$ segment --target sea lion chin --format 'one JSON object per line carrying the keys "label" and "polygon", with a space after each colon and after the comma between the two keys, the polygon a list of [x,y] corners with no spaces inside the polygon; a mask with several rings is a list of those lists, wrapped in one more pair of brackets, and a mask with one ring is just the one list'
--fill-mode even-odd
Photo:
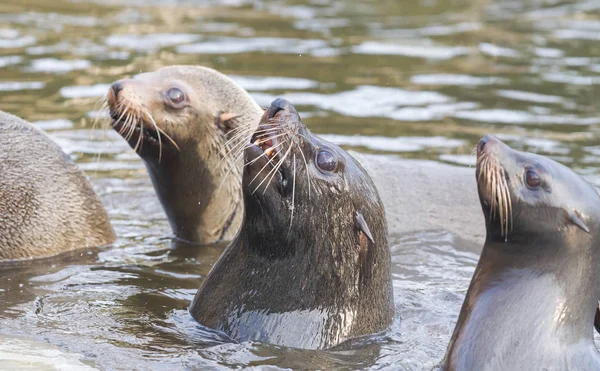
{"label": "sea lion chin", "polygon": [[256,340],[285,346],[312,349],[330,348],[348,339],[385,330],[391,323],[394,312],[387,233],[384,208],[374,184],[361,166],[347,153],[337,146],[313,135],[302,122],[294,107],[284,99],[276,99],[264,114],[257,130],[244,150],[246,164],[242,183],[245,211],[241,230],[217,262],[198,291],[190,307],[191,314],[200,323],[224,332],[238,341]]}
{"label": "sea lion chin", "polygon": [[600,197],[596,189],[567,167],[545,157],[529,153],[515,151],[494,137],[486,136],[478,143],[476,176],[481,206],[486,220],[487,237],[447,351],[442,368],[447,370],[570,369],[600,369],[600,355],[595,348],[592,329],[600,295]]}
{"label": "sea lion chin", "polygon": [[143,160],[176,237],[192,243],[208,244],[224,240],[231,240],[238,230],[242,220],[241,185],[242,158],[229,155],[246,142],[253,131],[262,111],[246,92],[225,75],[209,68],[193,66],[171,66],[113,83],[106,96],[113,127],[122,136]]}

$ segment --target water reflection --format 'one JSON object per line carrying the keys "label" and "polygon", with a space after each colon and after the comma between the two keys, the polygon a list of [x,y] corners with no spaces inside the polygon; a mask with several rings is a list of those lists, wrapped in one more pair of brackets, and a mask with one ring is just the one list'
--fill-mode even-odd
{"label": "water reflection", "polygon": [[299,108],[310,129],[349,149],[472,166],[471,150],[481,135],[492,132],[516,149],[535,151],[563,162],[600,186],[600,149],[597,138],[600,62],[598,46],[600,1],[594,0],[556,2],[443,0],[357,2],[347,1],[168,1],[4,0],[0,5],[0,108],[28,119],[47,132],[87,171],[108,209],[120,239],[114,247],[85,251],[44,261],[0,267],[0,334],[22,334],[27,344],[0,339],[0,359],[9,352],[45,351],[35,340],[51,343],[74,356],[65,361],[111,369],[209,368],[272,365],[278,367],[336,369],[383,368],[429,369],[442,357],[477,258],[477,247],[441,230],[393,236],[394,282],[397,317],[390,331],[342,350],[307,352],[255,343],[233,343],[191,321],[186,309],[199,284],[221,252],[221,247],[199,249],[172,245],[170,229],[141,161],[114,131],[92,130],[96,118],[106,116],[96,105],[113,80],[172,64],[203,64],[227,73],[265,107],[275,96],[285,96]]}

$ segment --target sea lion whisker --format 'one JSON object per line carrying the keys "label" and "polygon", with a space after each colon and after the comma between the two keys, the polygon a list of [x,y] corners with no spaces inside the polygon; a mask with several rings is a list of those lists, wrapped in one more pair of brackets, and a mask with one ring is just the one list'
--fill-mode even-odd
{"label": "sea lion whisker", "polygon": [[[499,179],[495,182],[495,187],[497,200],[498,210],[498,218],[499,218],[501,234],[504,234],[504,206],[503,193],[501,187],[501,183]],[[497,171],[495,175],[499,176],[499,171]]]}
{"label": "sea lion whisker", "polygon": [[[232,142],[238,140],[242,137],[251,133],[265,133],[269,131],[277,130],[277,127],[267,128],[258,130],[253,126],[249,124],[242,125],[229,131],[228,134],[228,139],[225,145],[229,145]],[[266,126],[265,124],[260,126]]]}
{"label": "sea lion whisker", "polygon": [[[159,155],[158,162],[160,165],[162,158],[162,154],[163,150],[162,145],[161,131],[166,135],[164,136],[169,136],[163,131],[162,131],[156,123],[151,113],[145,110],[143,112],[149,119],[152,124],[156,130],[158,139],[159,147]],[[177,148],[179,150],[174,141],[171,139],[172,142]]]}
{"label": "sea lion whisker", "polygon": [[502,169],[502,182],[505,195],[506,211],[505,217],[506,219],[506,236],[508,236],[509,229],[512,229],[512,204],[508,186],[505,176],[504,169]]}
{"label": "sea lion whisker", "polygon": [[[141,144],[139,148],[140,153],[142,153],[143,149],[144,142],[143,138],[144,128],[143,122],[144,123],[143,119],[140,119],[140,134],[138,138],[138,142],[139,141],[141,140]],[[138,118],[143,118],[143,116],[141,108],[138,107],[135,113]],[[137,142],[136,144],[136,149],[137,147]]]}
{"label": "sea lion whisker", "polygon": [[[272,180],[273,180],[275,175],[291,151],[292,147],[291,142],[289,147],[287,151],[286,152],[282,157],[277,164],[277,165],[265,178],[265,179],[269,177],[269,175],[271,175],[269,180],[265,186],[263,191],[263,195],[265,193]],[[260,187],[260,183],[257,188]]]}
{"label": "sea lion whisker", "polygon": [[[243,140],[240,140],[240,142],[235,144],[236,145],[226,150],[223,149],[219,150],[220,157],[221,157],[217,164],[213,167],[212,172],[216,171],[223,163],[225,160],[235,158],[233,159],[239,158],[242,153],[244,148],[247,143]],[[236,153],[234,152],[239,151]],[[235,167],[235,160],[234,165]]]}
{"label": "sea lion whisker", "polygon": [[486,168],[485,166],[486,162],[486,159],[484,158],[479,158],[477,161],[477,168],[479,172],[477,177],[477,181],[478,185],[480,183]]}
{"label": "sea lion whisker", "polygon": [[292,227],[294,214],[295,204],[295,190],[296,184],[295,180],[296,176],[296,155],[294,152],[293,161],[293,175],[292,196],[292,203],[291,212],[290,225],[288,230],[288,234],[290,232]]}
{"label": "sea lion whisker", "polygon": [[308,168],[308,163],[300,146],[297,141],[296,143],[295,141],[296,146],[297,146],[305,164],[305,168],[307,176],[308,194],[310,200],[311,193],[311,189],[310,172]]}
{"label": "sea lion whisker", "polygon": [[492,165],[492,168],[490,172],[491,174],[491,179],[490,188],[492,197],[491,198],[491,212],[492,210],[490,217],[495,220],[495,215],[497,210],[496,187],[496,169],[495,165]]}
{"label": "sea lion whisker", "polygon": [[120,109],[121,113],[117,120],[113,121],[117,123],[122,122],[123,122],[123,125],[121,127],[118,132],[122,137],[124,135],[122,134],[126,131],[126,127],[125,122],[122,121],[125,116],[129,110],[129,107],[123,107],[121,108]]}
{"label": "sea lion whisker", "polygon": [[253,132],[253,127],[249,125],[244,126],[240,127],[234,129],[230,131],[230,138],[226,141],[224,145],[226,146],[230,145],[231,142],[238,140],[240,140],[240,138]]}
{"label": "sea lion whisker", "polygon": [[[269,164],[273,164],[273,169],[277,168],[276,167],[276,165],[274,162],[274,158],[271,158],[267,156],[268,160],[266,164],[261,168],[248,184],[252,184],[258,177]],[[266,154],[262,154],[264,155],[259,156],[255,159],[244,165],[244,166],[248,166],[251,165],[257,161],[263,156],[266,156]],[[253,193],[257,190],[255,189]],[[267,173],[270,174],[270,173],[271,172]],[[263,181],[264,183],[264,178]]]}
{"label": "sea lion whisker", "polygon": [[[221,159],[215,167],[215,169],[227,158],[228,158],[231,153],[237,151],[243,152],[243,150],[247,144],[248,140],[243,140],[246,138],[242,138],[239,142],[232,146],[227,150],[223,149],[219,151],[222,157]],[[273,136],[275,137],[270,137],[271,140],[280,136]],[[245,131],[242,135],[242,136],[247,133]],[[262,131],[258,131],[255,133],[259,133]],[[249,132],[252,129],[248,129]],[[224,154],[223,151],[227,151]],[[225,145],[227,145],[228,141]],[[274,129],[269,129],[272,130]]]}
{"label": "sea lion whisker", "polygon": [[140,132],[140,136],[139,134],[138,139],[134,148],[134,152],[136,152],[138,151],[138,145],[141,152],[141,148],[140,144],[141,142],[143,147],[143,136],[144,124],[143,120],[139,120]]}
{"label": "sea lion whisker", "polygon": [[[100,112],[101,112],[108,108],[108,104],[106,95],[103,97],[99,98],[92,108],[92,111],[96,111],[100,106],[99,111]],[[92,121],[92,130],[95,130],[97,125],[100,120],[102,116],[103,115],[96,115],[96,116]]]}
{"label": "sea lion whisker", "polygon": [[123,119],[121,120],[122,124],[122,127],[120,131],[119,130],[119,134],[123,136],[123,138],[127,140],[127,136],[126,133],[128,133],[130,129],[131,123],[132,125],[131,117],[129,112],[127,112],[127,113]]}
{"label": "sea lion whisker", "polygon": [[134,121],[134,116],[130,111],[127,116],[125,120],[125,123],[129,126],[129,130],[125,138],[128,142],[131,139],[134,133],[138,123]]}
{"label": "sea lion whisker", "polygon": [[[178,145],[171,136],[170,136],[162,129],[157,126],[156,126],[157,130],[158,133],[163,135],[175,148],[178,152],[181,152],[180,148]],[[155,123],[153,122],[154,125],[156,125]]]}
{"label": "sea lion whisker", "polygon": [[[269,177],[271,174],[271,177],[265,187],[265,191],[279,169],[289,154],[291,149],[291,145],[284,155],[278,162],[274,168],[267,174],[263,180],[256,188],[252,193],[253,195],[259,188]],[[258,173],[261,173],[264,168],[263,166],[263,169]]]}
{"label": "sea lion whisker", "polygon": [[238,162],[242,161],[242,159],[244,152],[242,151],[238,154],[233,156],[230,165],[229,165],[227,170],[221,181],[218,189],[216,193],[218,194],[221,190],[226,181],[231,173],[232,173],[234,169],[238,171],[239,171],[238,167],[237,166]]}
{"label": "sea lion whisker", "polygon": [[[244,164],[244,166],[248,166],[253,164],[261,158],[259,157],[255,159],[248,162],[249,163]],[[275,150],[276,149],[286,143],[284,142],[280,142],[280,143],[272,147],[271,148]],[[240,152],[243,153],[243,152],[244,151]]]}

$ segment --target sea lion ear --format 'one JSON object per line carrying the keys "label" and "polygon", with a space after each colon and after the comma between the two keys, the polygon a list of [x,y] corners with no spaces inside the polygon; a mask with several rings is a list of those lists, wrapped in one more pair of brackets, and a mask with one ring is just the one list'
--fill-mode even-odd
{"label": "sea lion ear", "polygon": [[234,128],[233,119],[241,116],[240,114],[228,112],[224,112],[218,111],[215,115],[215,124],[219,129],[225,133],[227,133]]}
{"label": "sea lion ear", "polygon": [[369,228],[363,216],[360,212],[356,212],[354,216],[355,225],[357,229],[363,233],[371,242],[372,243],[374,243],[374,240]]}
{"label": "sea lion ear", "polygon": [[575,210],[572,210],[569,214],[569,218],[571,223],[572,223],[587,233],[590,233],[590,231],[586,224],[582,221]]}

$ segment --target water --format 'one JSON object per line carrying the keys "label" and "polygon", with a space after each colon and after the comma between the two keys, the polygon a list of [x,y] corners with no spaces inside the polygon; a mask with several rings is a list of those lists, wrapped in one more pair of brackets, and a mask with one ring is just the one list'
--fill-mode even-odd
{"label": "water", "polygon": [[202,64],[232,75],[263,106],[282,94],[297,106],[311,130],[352,150],[468,166],[475,161],[470,152],[481,135],[495,133],[515,148],[547,155],[566,164],[600,186],[600,147],[596,136],[600,122],[597,111],[600,77],[600,1],[516,1],[431,0],[409,1],[271,1],[229,0],[225,1],[3,0],[0,6],[0,108],[27,119],[47,131],[91,177],[110,214],[120,240],[111,248],[80,251],[59,258],[0,267],[0,368],[32,366],[62,369],[178,369],[271,366],[285,368],[356,369],[428,369],[442,358],[478,257],[459,237],[443,231],[417,232],[401,236],[391,231],[396,318],[389,332],[336,351],[302,351],[256,343],[232,344],[192,321],[185,308],[224,246],[199,249],[171,246],[170,230],[141,161],[113,131],[92,130],[93,119],[98,116],[96,103],[113,80],[172,64]]}

